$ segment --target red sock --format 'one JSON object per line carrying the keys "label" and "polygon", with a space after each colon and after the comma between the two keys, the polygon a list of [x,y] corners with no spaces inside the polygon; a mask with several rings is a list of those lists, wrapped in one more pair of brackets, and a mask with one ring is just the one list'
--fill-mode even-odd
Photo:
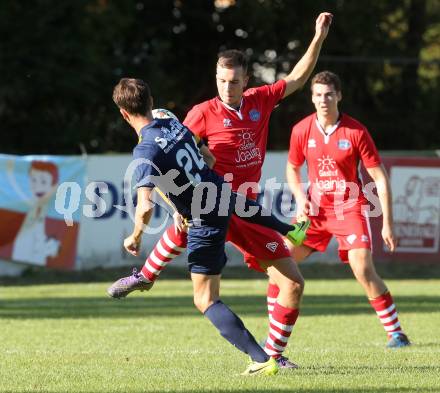
{"label": "red sock", "polygon": [[280,357],[285,349],[290,336],[299,314],[299,310],[281,306],[277,301],[275,303],[270,320],[270,324],[269,335],[266,341],[265,348],[265,352],[270,356],[276,358]]}
{"label": "red sock", "polygon": [[391,336],[394,332],[403,333],[399,322],[398,317],[397,311],[392,297],[390,293],[386,291],[386,293],[374,299],[370,299],[370,303],[376,312],[388,336]]}
{"label": "red sock", "polygon": [[267,305],[269,320],[270,318],[276,301],[279,293],[279,289],[277,285],[269,283],[268,285],[267,292]]}
{"label": "red sock", "polygon": [[141,271],[142,275],[151,282],[154,282],[163,269],[176,257],[182,253],[186,249],[187,243],[187,233],[182,231],[176,234],[174,224],[173,226],[168,227],[155,247],[147,259]]}

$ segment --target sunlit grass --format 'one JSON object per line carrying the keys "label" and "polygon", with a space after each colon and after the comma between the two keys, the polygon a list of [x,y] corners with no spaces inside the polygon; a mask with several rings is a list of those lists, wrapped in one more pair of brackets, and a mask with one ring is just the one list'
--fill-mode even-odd
{"label": "sunlit grass", "polygon": [[[238,375],[246,366],[247,358],[223,340],[206,319],[197,312],[192,304],[191,283],[187,280],[162,280],[148,293],[137,293],[122,301],[107,298],[105,293],[106,284],[76,284],[20,286],[0,288],[0,392],[293,392],[439,392],[440,358],[440,280],[386,280],[396,300],[402,324],[413,342],[412,347],[401,350],[385,350],[386,337],[381,326],[355,280],[307,280],[301,316],[294,330],[287,354],[302,367],[297,371],[283,371],[275,377],[244,378]],[[222,284],[222,297],[243,319],[258,340],[264,338],[267,331],[267,319],[265,309],[265,280],[225,280]]]}

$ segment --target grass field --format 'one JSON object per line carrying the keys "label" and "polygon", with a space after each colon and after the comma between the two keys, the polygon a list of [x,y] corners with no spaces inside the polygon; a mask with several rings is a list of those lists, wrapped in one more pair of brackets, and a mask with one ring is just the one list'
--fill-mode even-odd
{"label": "grass field", "polygon": [[[188,280],[161,280],[150,293],[137,293],[122,301],[107,298],[105,294],[106,283],[11,286],[0,288],[0,392],[227,392],[348,392],[352,393],[393,392],[440,392],[440,280],[386,280],[396,300],[402,324],[413,342],[412,347],[399,350],[385,350],[385,333],[354,279],[307,280],[302,312],[294,331],[286,354],[300,365],[300,370],[280,372],[276,377],[239,377],[246,365],[247,358],[224,341],[192,305],[191,284]],[[264,338],[267,331],[267,321],[265,309],[265,280],[224,280],[222,288],[223,300],[239,314],[258,339]]]}

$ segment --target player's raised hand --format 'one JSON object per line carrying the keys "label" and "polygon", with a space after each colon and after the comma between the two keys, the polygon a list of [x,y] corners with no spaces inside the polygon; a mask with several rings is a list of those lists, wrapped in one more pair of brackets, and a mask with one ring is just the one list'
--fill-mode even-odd
{"label": "player's raised hand", "polygon": [[382,237],[386,245],[392,253],[394,251],[396,247],[396,242],[393,231],[392,227],[389,225],[384,225],[382,229]]}
{"label": "player's raised hand", "polygon": [[324,40],[326,37],[328,33],[330,26],[332,22],[333,17],[332,13],[324,12],[320,14],[316,20],[315,33],[318,38]]}
{"label": "player's raised hand", "polygon": [[136,238],[132,235],[129,235],[124,241],[124,247],[128,253],[133,254],[131,255],[137,256],[139,255],[140,245],[140,239],[134,239]]}

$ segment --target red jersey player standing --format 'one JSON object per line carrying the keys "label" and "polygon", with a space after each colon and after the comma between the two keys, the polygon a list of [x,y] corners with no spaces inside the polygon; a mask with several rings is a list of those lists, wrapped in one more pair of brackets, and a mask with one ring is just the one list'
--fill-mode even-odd
{"label": "red jersey player standing", "polygon": [[[316,20],[315,35],[305,54],[287,76],[273,84],[245,90],[248,82],[246,57],[242,52],[235,50],[226,51],[219,54],[216,70],[218,96],[193,107],[183,122],[189,129],[206,142],[216,160],[213,170],[232,183],[232,189],[249,196],[255,195],[261,174],[261,168],[265,157],[269,118],[277,103],[304,85],[312,72],[318,58],[322,44],[327,35],[333,16],[328,13],[321,13]],[[268,290],[268,305],[270,324],[265,349],[268,354],[276,359],[281,368],[296,368],[297,366],[282,355],[297,318],[304,285],[302,276],[292,259],[282,237],[276,232],[254,224],[247,223],[233,215],[229,224],[227,240],[232,242],[244,255],[245,261],[249,267],[267,273],[270,279]],[[148,258],[140,273],[134,275],[140,283],[126,278],[118,280],[107,290],[112,297],[123,297],[132,291],[138,289],[149,289],[165,266],[186,248],[186,234],[172,226],[165,233]]]}
{"label": "red jersey player standing", "polygon": [[[342,260],[350,265],[355,277],[362,286],[386,331],[389,339],[387,346],[393,348],[408,346],[410,342],[402,330],[391,294],[375,270],[372,259],[370,225],[364,208],[369,205],[363,193],[358,171],[360,160],[376,185],[383,216],[382,237],[387,247],[392,251],[395,249],[390,184],[374,143],[365,126],[347,115],[339,113],[338,104],[342,97],[340,79],[333,73],[326,71],[317,74],[311,81],[312,101],[317,111],[296,124],[292,130],[287,167],[287,179],[297,204],[297,218],[305,215],[313,218],[305,241],[302,245],[291,250],[295,260],[299,262],[315,251],[324,251],[332,237],[336,237],[339,247],[339,255]],[[306,196],[301,183],[300,167],[307,161],[309,188]]]}

